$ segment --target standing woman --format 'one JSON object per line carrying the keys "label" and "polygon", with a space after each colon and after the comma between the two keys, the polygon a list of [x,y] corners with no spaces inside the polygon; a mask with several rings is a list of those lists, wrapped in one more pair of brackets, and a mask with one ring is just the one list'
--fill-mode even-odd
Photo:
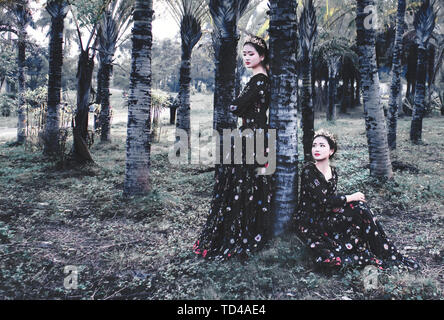
{"label": "standing woman", "polygon": [[350,266],[363,266],[371,264],[383,269],[394,265],[407,267],[411,269],[419,269],[418,263],[403,256],[389,240],[380,224],[373,215],[366,203],[365,194],[358,192],[348,195],[336,194],[338,177],[335,167],[330,165],[330,158],[337,152],[337,145],[335,137],[327,131],[321,130],[315,133],[312,148],[312,155],[315,162],[307,164],[302,170],[301,177],[301,190],[299,206],[294,216],[294,222],[299,238],[305,242],[314,258],[315,263],[319,266],[334,268]]}
{"label": "standing woman", "polygon": [[[224,260],[236,255],[243,259],[247,258],[249,253],[260,249],[270,237],[272,224],[271,211],[272,181],[271,175],[259,175],[257,170],[262,168],[256,161],[252,164],[246,164],[245,148],[243,143],[242,164],[221,164],[217,173],[209,215],[202,231],[193,248],[194,252],[205,258]],[[239,129],[238,133],[242,133],[246,129],[251,129],[254,138],[258,132],[264,133],[268,127],[266,112],[269,106],[270,98],[270,82],[267,74],[268,54],[267,46],[264,40],[258,37],[249,37],[243,45],[243,59],[246,67],[252,70],[253,75],[237,99],[231,102],[229,110],[236,115],[242,118],[243,124]]]}

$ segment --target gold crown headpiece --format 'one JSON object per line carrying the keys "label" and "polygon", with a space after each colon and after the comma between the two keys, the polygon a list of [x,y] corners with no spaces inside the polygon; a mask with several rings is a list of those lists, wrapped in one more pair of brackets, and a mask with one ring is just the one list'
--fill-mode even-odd
{"label": "gold crown headpiece", "polygon": [[264,40],[262,38],[254,36],[247,36],[245,42],[246,43],[253,43],[265,49],[266,49],[266,45]]}
{"label": "gold crown headpiece", "polygon": [[327,131],[324,129],[319,129],[319,130],[315,132],[314,136],[313,140],[314,139],[319,136],[327,137],[328,138],[336,145],[337,145],[337,140],[335,136],[331,133]]}

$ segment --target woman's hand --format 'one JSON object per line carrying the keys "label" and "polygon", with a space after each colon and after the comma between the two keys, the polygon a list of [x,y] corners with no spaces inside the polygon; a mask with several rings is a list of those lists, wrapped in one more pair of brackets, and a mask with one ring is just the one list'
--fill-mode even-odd
{"label": "woman's hand", "polygon": [[346,201],[347,203],[355,201],[361,201],[366,202],[364,193],[358,192],[357,192],[350,195],[346,195]]}

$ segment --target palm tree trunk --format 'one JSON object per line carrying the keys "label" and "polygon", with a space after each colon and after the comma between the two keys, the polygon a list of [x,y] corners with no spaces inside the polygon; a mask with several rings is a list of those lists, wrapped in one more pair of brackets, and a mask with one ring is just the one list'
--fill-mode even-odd
{"label": "palm tree trunk", "polygon": [[190,95],[191,73],[191,49],[182,47],[182,53],[181,62],[179,84],[180,82],[179,97],[180,104],[177,112],[177,116],[176,129],[177,127],[176,137],[180,136],[178,130],[183,130],[187,132],[187,146],[189,151],[191,150],[190,141],[191,130],[190,117]]}
{"label": "palm tree trunk", "polygon": [[237,54],[236,50],[237,46],[237,40],[234,35],[233,37],[221,38],[218,39],[219,43],[219,47],[216,59],[215,84],[217,91],[214,95],[214,116],[213,120],[214,124],[213,127],[222,135],[222,129],[235,128],[237,124],[237,117],[230,112],[228,112],[228,104],[233,100],[235,92],[236,74],[235,75],[236,65],[236,58]]}
{"label": "palm tree trunk", "polygon": [[[239,20],[245,12],[246,8],[248,4],[248,0],[227,0],[225,1],[211,0],[209,6],[211,15],[216,27],[213,34],[213,44],[215,55],[215,83],[214,98],[213,121],[213,129],[217,131],[220,139],[219,144],[219,159],[223,159],[223,129],[234,129],[237,125],[237,116],[230,112],[228,107],[230,103],[236,95],[236,89],[240,90],[240,85],[236,88],[237,79],[236,72],[238,60],[237,59],[237,46],[239,37],[237,26]],[[218,173],[217,163],[215,174]]]}
{"label": "palm tree trunk", "polygon": [[101,62],[102,65],[100,69],[101,71],[100,77],[101,79],[101,91],[100,96],[101,110],[100,114],[101,136],[101,142],[109,142],[111,139],[111,134],[110,130],[111,128],[110,124],[111,120],[110,99],[110,80],[112,72],[113,67],[112,63],[107,61],[108,62]]}
{"label": "palm tree trunk", "polygon": [[418,55],[416,75],[416,83],[414,101],[414,109],[412,114],[412,118],[410,136],[410,140],[414,143],[418,143],[421,141],[422,129],[422,121],[425,114],[426,76],[428,60],[427,57],[428,52],[427,51],[429,40],[435,27],[435,23],[436,15],[433,8],[433,4],[429,0],[425,0],[422,4],[419,10],[415,13],[414,25],[416,32],[416,42],[418,45],[417,51]]}
{"label": "palm tree trunk", "polygon": [[326,117],[327,121],[334,121],[336,117],[336,106],[335,101],[336,101],[335,97],[336,85],[336,79],[332,74],[331,76],[330,74],[328,84],[329,82],[328,89],[328,101],[327,112]]}
{"label": "palm tree trunk", "polygon": [[17,140],[17,144],[22,144],[26,141],[27,133],[27,119],[25,105],[24,97],[25,85],[25,61],[26,45],[26,41],[27,35],[24,26],[20,28],[18,38],[18,47],[17,49],[18,57],[17,61],[18,65],[18,111]]}
{"label": "palm tree trunk", "polygon": [[338,58],[334,57],[330,60],[329,65],[328,94],[328,104],[326,117],[327,121],[334,121],[336,118],[336,108],[337,86],[338,80],[337,82]]}
{"label": "palm tree trunk", "polygon": [[293,44],[297,43],[297,2],[290,0],[270,0],[270,25],[269,32],[270,36],[271,86],[270,121],[270,127],[277,130],[277,140],[275,182],[275,191],[273,199],[273,211],[276,216],[274,234],[281,234],[296,208],[298,199],[298,145],[297,100],[297,89],[298,85],[296,67],[297,47]]}
{"label": "palm tree trunk", "polygon": [[404,19],[406,7],[406,0],[398,0],[397,19],[392,67],[392,75],[390,91],[389,108],[387,123],[388,123],[388,144],[390,149],[392,150],[396,149],[396,145],[397,123],[399,106],[398,103],[401,92],[401,65],[402,43],[402,37],[404,30]]}
{"label": "palm tree trunk", "polygon": [[301,69],[302,79],[301,101],[302,121],[303,139],[304,157],[304,161],[310,161],[312,158],[312,143],[314,135],[314,111],[312,97],[312,87],[311,74],[312,64],[310,56],[306,56],[302,63]]}
{"label": "palm tree trunk", "polygon": [[126,167],[124,187],[124,195],[127,196],[147,194],[150,189],[150,159],[151,139],[150,135],[151,123],[151,59],[153,4],[152,0],[135,0],[133,15],[134,25],[132,31],[132,57],[130,81],[130,91],[128,101],[128,116],[126,150]]}
{"label": "palm tree trunk", "polygon": [[393,174],[388,146],[387,137],[386,123],[382,106],[380,101],[379,82],[376,60],[375,43],[376,35],[374,26],[368,27],[368,25],[364,25],[364,20],[368,14],[364,12],[364,8],[371,6],[375,7],[375,0],[357,0],[357,16],[356,20],[357,30],[357,43],[360,54],[359,59],[362,89],[363,91],[364,111],[369,152],[370,168],[370,175],[379,178],[391,178]]}
{"label": "palm tree trunk", "polygon": [[[63,36],[65,12],[51,17],[51,26],[49,46],[49,61],[48,84],[48,97],[46,123],[44,152],[46,155],[57,154],[59,150],[59,106],[61,99],[61,83],[63,59]],[[66,7],[66,4],[59,4]],[[64,10],[56,10],[60,12]],[[57,6],[57,4],[52,5]]]}
{"label": "palm tree trunk", "polygon": [[430,103],[432,90],[434,72],[435,62],[435,46],[431,44],[428,45],[427,56],[427,85],[426,89],[427,95],[427,103]]}
{"label": "palm tree trunk", "polygon": [[77,109],[75,117],[75,124],[73,130],[73,140],[74,140],[72,153],[75,160],[80,163],[91,162],[93,160],[88,148],[88,125],[89,105],[92,77],[94,66],[94,56],[89,57],[89,47],[85,50],[81,49],[81,52],[79,56],[77,76]]}
{"label": "palm tree trunk", "polygon": [[[219,159],[223,159],[223,129],[234,129],[237,125],[237,117],[232,113],[228,111],[229,103],[233,100],[235,92],[236,74],[235,75],[236,65],[236,58],[237,54],[236,50],[237,44],[237,39],[234,37],[220,38],[215,41],[219,41],[216,60],[215,79],[214,105],[213,118],[213,128],[218,132],[220,140],[219,143]],[[218,165],[216,162],[216,167],[215,174],[218,174]]]}
{"label": "palm tree trunk", "polygon": [[415,92],[414,103],[414,108],[412,116],[411,128],[410,133],[410,140],[414,143],[418,143],[421,141],[422,131],[422,121],[425,114],[425,91],[426,69],[426,58],[427,54],[426,49],[418,48],[418,52],[417,75]]}

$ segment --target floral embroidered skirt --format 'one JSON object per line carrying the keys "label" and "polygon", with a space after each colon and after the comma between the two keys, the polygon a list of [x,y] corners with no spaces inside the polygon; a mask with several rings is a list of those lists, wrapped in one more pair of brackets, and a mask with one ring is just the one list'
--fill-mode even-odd
{"label": "floral embroidered skirt", "polygon": [[248,256],[248,253],[262,248],[271,235],[273,222],[271,210],[272,184],[273,179],[271,175],[257,175],[257,165],[234,165],[220,165],[215,174],[216,179],[214,187],[212,200],[207,220],[201,233],[193,248],[194,252],[205,258],[222,260],[227,259],[235,255]]}
{"label": "floral embroidered skirt", "polygon": [[419,268],[419,265],[414,261],[402,255],[399,251],[386,235],[380,223],[375,218],[369,207],[363,202],[351,202],[344,208],[335,209],[322,217],[311,217],[307,216],[297,219],[297,232],[300,238],[308,245],[317,265],[325,267],[340,267],[374,265],[380,269],[384,269],[395,265],[399,267],[407,267],[413,269]]}

